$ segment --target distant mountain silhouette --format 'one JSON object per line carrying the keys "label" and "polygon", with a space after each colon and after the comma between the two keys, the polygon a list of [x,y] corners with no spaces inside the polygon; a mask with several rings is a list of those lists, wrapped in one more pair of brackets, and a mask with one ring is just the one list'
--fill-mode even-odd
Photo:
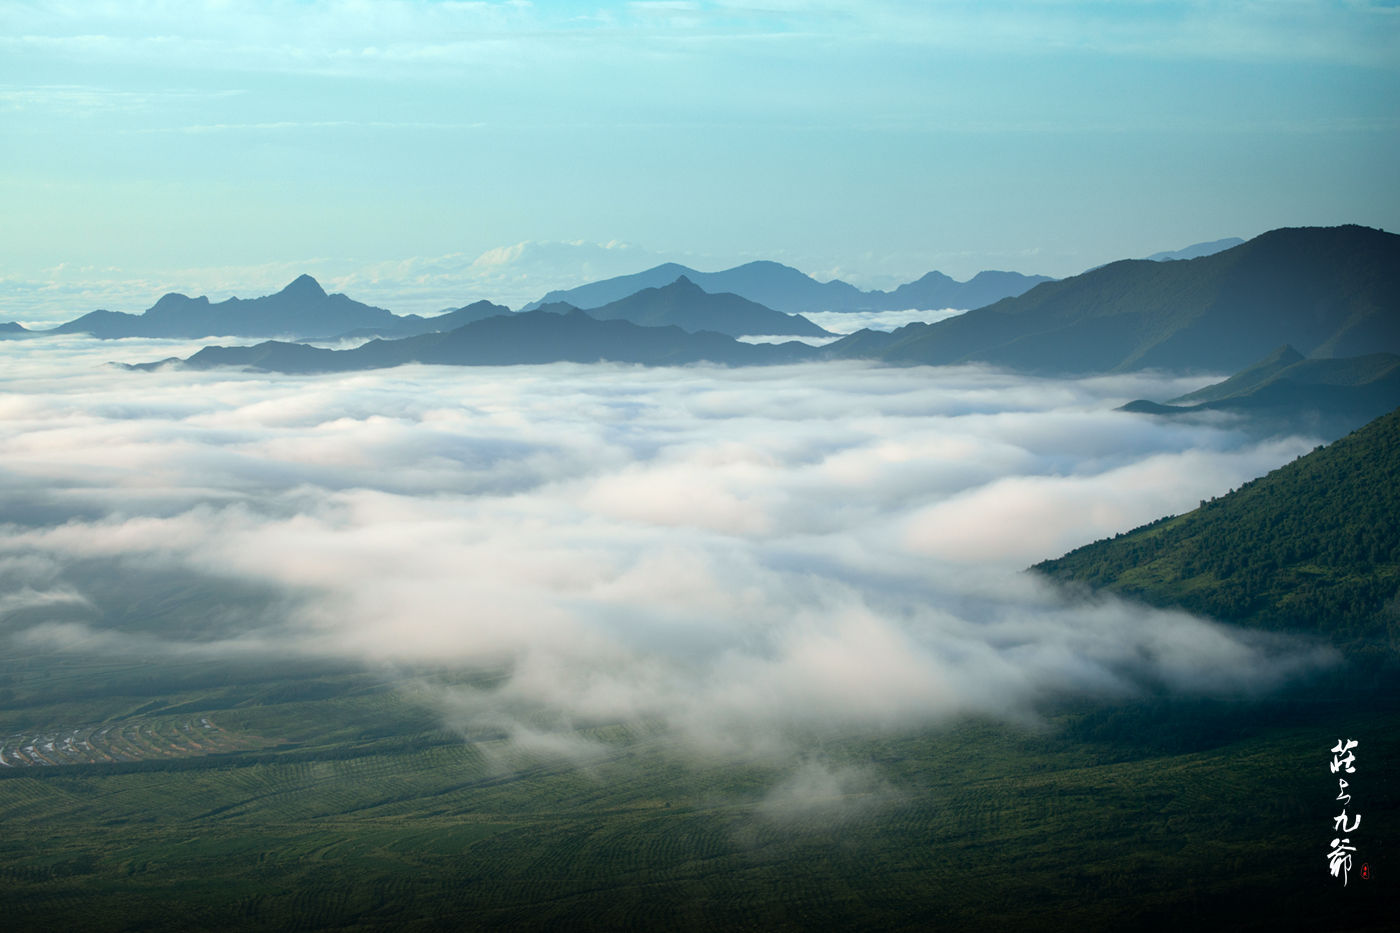
{"label": "distant mountain silhouette", "polygon": [[1154,367],[1179,371],[1232,372],[1250,365],[1286,342],[1308,357],[1344,357],[1376,352],[1400,352],[1400,236],[1358,226],[1275,230],[1228,250],[1201,258],[1174,262],[1123,260],[1068,279],[1040,284],[1023,295],[932,324],[911,324],[879,339],[857,334],[828,346],[828,356],[870,356],[887,361],[937,364],[983,362],[1029,372],[1065,374],[1139,370]]}
{"label": "distant mountain silhouette", "polygon": [[455,329],[466,324],[491,317],[513,313],[507,306],[494,303],[483,299],[459,308],[448,311],[436,316],[423,318],[418,333],[442,332]]}
{"label": "distant mountain silhouette", "polygon": [[393,327],[398,318],[389,311],[359,303],[341,294],[328,295],[314,278],[303,274],[276,294],[250,299],[232,298],[212,304],[207,297],[192,298],[176,293],[167,294],[141,315],[98,310],[42,333],[86,333],[99,338],[144,337],[191,339],[209,336],[278,336],[299,337],[342,333],[359,328]]}
{"label": "distant mountain silhouette", "polygon": [[1332,441],[1400,406],[1400,354],[1382,353],[1346,358],[1305,359],[1291,346],[1283,346],[1262,361],[1221,382],[1161,404],[1140,400],[1122,406],[1125,410],[1164,416],[1191,416],[1206,412],[1229,412],[1245,418],[1247,427],[1259,434],[1304,433]]}
{"label": "distant mountain silhouette", "polygon": [[393,321],[381,325],[359,328],[317,338],[326,341],[338,339],[355,339],[371,337],[395,338],[447,331],[485,318],[512,313],[507,306],[495,304],[486,300],[480,300],[469,305],[432,316],[424,317],[414,314],[395,316]]}
{"label": "distant mountain silhouette", "polygon": [[676,263],[666,263],[639,273],[612,278],[564,290],[551,291],[541,299],[522,308],[530,311],[550,302],[564,302],[588,310],[614,302],[644,289],[666,287],[683,276],[709,293],[731,293],[788,314],[825,311],[900,310],[911,308],[977,307],[1011,295],[1019,295],[1040,282],[1050,280],[1042,276],[1026,276],[1011,272],[982,272],[966,283],[959,283],[936,271],[890,292],[864,291],[839,280],[821,283],[794,268],[770,261],[756,261],[716,273],[704,273]]}
{"label": "distant mountain silhouette", "polygon": [[1049,277],[1002,271],[982,271],[966,282],[958,282],[940,272],[931,272],[914,282],[903,285],[886,294],[884,306],[875,310],[963,308],[979,308],[1005,298],[1023,294],[1035,285],[1054,280]]}
{"label": "distant mountain silhouette", "polygon": [[622,320],[598,320],[576,308],[560,313],[542,310],[491,316],[449,331],[392,340],[375,340],[353,349],[336,351],[288,342],[270,341],[247,347],[208,346],[183,361],[174,359],[127,367],[144,371],[171,364],[200,369],[229,366],[288,373],[336,372],[384,368],[411,363],[458,365],[494,365],[607,361],[656,365],[677,365],[705,361],[735,366],[792,362],[815,358],[815,349],[799,343],[754,346],[714,332],[690,333],[676,326],[646,327]]}
{"label": "distant mountain silhouette", "polygon": [[263,337],[315,340],[374,337],[401,337],[447,330],[487,317],[510,312],[509,308],[482,301],[435,316],[400,315],[350,299],[342,294],[327,294],[313,276],[301,275],[276,294],[250,299],[232,298],[212,304],[207,297],[194,298],[170,292],[140,315],[98,310],[48,330],[27,332],[33,334],[88,334],[103,339],[134,337],[188,339],[222,336]]}
{"label": "distant mountain silhouette", "polygon": [[17,336],[26,336],[32,333],[17,322],[0,322],[0,339]]}
{"label": "distant mountain silhouette", "polygon": [[806,318],[777,311],[732,293],[710,294],[683,275],[661,288],[647,288],[621,299],[586,311],[591,316],[600,320],[626,320],[645,326],[676,325],[689,332],[712,331],[735,337],[749,335],[834,336]]}
{"label": "distant mountain silhouette", "polygon": [[1192,259],[1213,254],[1244,243],[1243,239],[1236,237],[1222,239],[1194,244],[1181,249],[1155,253],[1145,258],[1152,261],[1167,261]]}

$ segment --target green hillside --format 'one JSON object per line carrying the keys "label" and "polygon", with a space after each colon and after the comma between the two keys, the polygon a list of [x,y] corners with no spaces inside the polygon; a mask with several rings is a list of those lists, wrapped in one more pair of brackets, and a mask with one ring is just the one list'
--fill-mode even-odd
{"label": "green hillside", "polygon": [[1400,647],[1400,412],[1399,408],[1355,432],[1181,516],[1165,518],[1122,535],[1084,547],[1033,568],[1058,580],[1081,582],[1163,606],[1179,606],[1220,619],[1266,629],[1312,634],[1329,640],[1352,655],[1392,661]]}

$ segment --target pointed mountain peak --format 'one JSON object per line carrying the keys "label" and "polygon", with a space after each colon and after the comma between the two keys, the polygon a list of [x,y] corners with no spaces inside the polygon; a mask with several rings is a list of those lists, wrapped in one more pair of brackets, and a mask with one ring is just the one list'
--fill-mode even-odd
{"label": "pointed mountain peak", "polygon": [[664,287],[668,291],[700,293],[704,290],[692,281],[688,276],[683,274],[678,277],[669,285]]}
{"label": "pointed mountain peak", "polygon": [[278,295],[294,298],[326,298],[326,293],[317,281],[311,276],[307,274],[302,274],[284,288]]}
{"label": "pointed mountain peak", "polygon": [[1273,351],[1261,364],[1284,363],[1291,364],[1305,360],[1305,356],[1289,344],[1284,344]]}

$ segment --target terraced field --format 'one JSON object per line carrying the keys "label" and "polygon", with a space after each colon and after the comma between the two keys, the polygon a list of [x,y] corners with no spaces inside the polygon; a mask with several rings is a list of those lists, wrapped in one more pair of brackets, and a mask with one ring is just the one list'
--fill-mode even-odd
{"label": "terraced field", "polygon": [[62,727],[0,737],[0,766],[14,768],[102,763],[150,761],[229,753],[276,746],[277,742],[244,733],[231,733],[202,715],[198,718],[180,717],[140,718],[118,722]]}

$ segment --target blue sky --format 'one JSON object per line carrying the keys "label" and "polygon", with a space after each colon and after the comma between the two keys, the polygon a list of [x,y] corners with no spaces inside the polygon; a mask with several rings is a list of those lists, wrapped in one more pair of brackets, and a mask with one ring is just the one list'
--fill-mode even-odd
{"label": "blue sky", "polygon": [[517,305],[549,289],[674,259],[706,270],[771,257],[815,274],[883,288],[937,268],[962,279],[985,267],[1064,276],[1108,260],[1288,225],[1354,223],[1400,229],[1400,10],[1394,2],[1271,0],[1267,2],[818,2],[489,3],[328,1],[12,3],[0,7],[0,230],[0,319],[61,319],[100,306],[136,312],[169,289],[216,296],[260,294],[307,270],[330,286],[399,311],[436,310],[485,296]]}

